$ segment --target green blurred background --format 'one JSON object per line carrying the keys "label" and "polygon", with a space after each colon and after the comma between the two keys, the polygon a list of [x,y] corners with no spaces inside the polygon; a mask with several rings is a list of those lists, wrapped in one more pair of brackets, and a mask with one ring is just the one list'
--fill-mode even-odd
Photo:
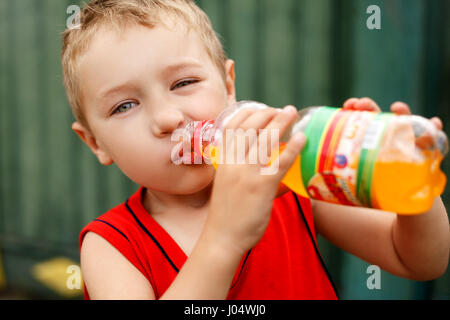
{"label": "green blurred background", "polygon": [[[84,225],[110,208],[124,201],[137,187],[115,167],[101,167],[96,159],[71,130],[72,117],[63,89],[60,62],[61,34],[70,15],[66,11],[69,5],[83,5],[79,0],[0,0],[0,181],[0,296],[7,298],[82,298],[81,290],[67,290],[66,282],[72,275],[66,267],[79,264],[78,233]],[[216,30],[221,36],[227,54],[236,61],[238,99],[255,99],[277,107],[293,104],[300,108],[312,105],[340,106],[349,97],[371,97],[387,112],[391,103],[398,100],[409,103],[413,112],[427,117],[440,116],[448,135],[450,130],[450,0],[394,0],[197,0],[198,4],[209,14]],[[399,278],[381,271],[381,289],[368,290],[366,282],[370,275],[366,272],[369,264],[340,250],[319,237],[320,248],[342,299],[450,299],[450,271],[436,281],[417,282]],[[369,30],[365,24],[369,16],[365,11],[372,4],[381,8],[381,30]],[[450,204],[450,192],[448,186],[443,196],[448,209]],[[447,157],[442,166],[446,174],[450,175],[450,162]]]}

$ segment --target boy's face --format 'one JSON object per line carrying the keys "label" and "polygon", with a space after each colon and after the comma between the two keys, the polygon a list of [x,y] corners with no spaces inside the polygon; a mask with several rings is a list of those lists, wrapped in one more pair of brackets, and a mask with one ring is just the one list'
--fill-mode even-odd
{"label": "boy's face", "polygon": [[224,108],[235,101],[234,82],[234,66],[231,60],[227,61],[226,68],[227,79],[225,83],[218,69],[213,63],[198,35],[192,31],[188,33],[180,26],[169,29],[162,27],[148,28],[141,26],[128,27],[122,35],[104,28],[96,35],[91,45],[80,61],[80,77],[83,107],[83,112],[90,127],[91,133],[78,122],[73,123],[73,129],[92,150],[102,164],[107,165],[114,163],[131,179],[138,184],[154,190],[175,194],[189,194],[201,190],[211,182],[214,174],[214,169],[208,165],[175,165],[171,160],[171,151],[177,142],[171,140],[171,135],[175,129],[184,127],[186,123],[192,120],[206,120],[215,119]]}

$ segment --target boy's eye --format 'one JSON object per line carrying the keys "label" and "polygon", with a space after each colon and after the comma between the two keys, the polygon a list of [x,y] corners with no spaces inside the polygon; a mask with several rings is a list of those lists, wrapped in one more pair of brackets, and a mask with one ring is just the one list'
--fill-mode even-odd
{"label": "boy's eye", "polygon": [[194,79],[186,79],[188,80],[183,80],[176,83],[171,89],[171,91],[188,85],[198,82],[198,80]]}
{"label": "boy's eye", "polygon": [[123,113],[127,111],[133,107],[137,105],[137,103],[133,102],[125,102],[117,107],[113,112],[113,114],[118,113]]}

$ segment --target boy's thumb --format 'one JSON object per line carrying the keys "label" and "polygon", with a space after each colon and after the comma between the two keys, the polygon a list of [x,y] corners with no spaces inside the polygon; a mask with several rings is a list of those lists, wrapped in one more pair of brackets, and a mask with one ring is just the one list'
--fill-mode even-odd
{"label": "boy's thumb", "polygon": [[275,175],[278,180],[281,180],[294,163],[294,162],[304,147],[306,142],[306,137],[302,132],[298,132],[290,139],[285,148],[281,153],[278,159],[277,164],[274,163],[273,165],[278,165],[278,169]]}

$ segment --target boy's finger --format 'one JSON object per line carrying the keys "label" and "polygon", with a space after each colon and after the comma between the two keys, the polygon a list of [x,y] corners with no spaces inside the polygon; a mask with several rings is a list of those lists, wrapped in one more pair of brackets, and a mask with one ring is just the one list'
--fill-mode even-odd
{"label": "boy's finger", "polygon": [[234,152],[235,145],[236,135],[236,131],[239,127],[249,116],[258,110],[247,108],[249,109],[243,109],[233,116],[229,122],[224,126],[222,133],[222,146],[224,151],[228,153],[229,152]]}
{"label": "boy's finger", "polygon": [[364,111],[370,111],[381,112],[381,108],[371,99],[366,97],[364,98],[362,98],[354,104],[354,109]]}
{"label": "boy's finger", "polygon": [[278,114],[279,110],[278,110],[274,108],[266,108],[268,109],[260,110],[252,114],[246,119],[241,123],[239,127],[244,130],[253,129],[257,130],[265,128],[272,119]]}
{"label": "boy's finger", "polygon": [[435,125],[437,129],[442,130],[443,130],[443,124],[440,118],[436,117],[434,117],[429,120]]}
{"label": "boy's finger", "polygon": [[282,109],[278,109],[275,114],[267,125],[258,132],[258,136],[257,143],[250,146],[250,153],[254,155],[256,153],[265,158],[260,160],[261,164],[267,164],[272,155],[272,150],[279,145],[279,141],[286,129],[292,122],[294,120],[297,113],[297,109],[293,106],[289,105]]}
{"label": "boy's finger", "polygon": [[258,137],[259,129],[265,128],[268,123],[278,114],[279,110],[272,108],[266,108],[268,109],[258,110],[253,109],[254,112],[244,114],[241,119],[243,119],[231,124],[232,128],[227,127],[227,133],[225,140],[229,148],[230,152],[234,152],[241,157],[245,157],[247,155],[248,151],[255,143]]}
{"label": "boy's finger", "polygon": [[291,138],[287,144],[285,148],[281,153],[277,160],[272,163],[271,166],[274,167],[275,173],[274,177],[277,181],[281,181],[281,180],[286,174],[289,169],[290,169],[294,162],[301,152],[306,142],[306,138],[304,134],[299,132]]}
{"label": "boy's finger", "polygon": [[343,108],[348,110],[349,109],[354,109],[354,105],[360,100],[357,98],[351,98],[347,100],[346,100],[343,105]]}
{"label": "boy's finger", "polygon": [[398,115],[410,115],[411,113],[409,106],[406,103],[402,102],[394,102],[391,106],[391,112],[392,112]]}
{"label": "boy's finger", "polygon": [[267,133],[269,140],[267,144],[269,147],[269,151],[272,150],[275,145],[278,141],[271,141],[270,137],[272,136],[272,130],[278,130],[279,138],[281,138],[285,131],[296,117],[297,113],[297,109],[291,105],[287,105],[289,106],[284,107],[281,112],[278,112],[276,116],[270,121],[264,129]]}
{"label": "boy's finger", "polygon": [[231,119],[226,125],[224,129],[234,129],[240,127],[241,123],[245,121],[249,116],[257,111],[256,109],[246,108],[245,109],[239,110]]}

